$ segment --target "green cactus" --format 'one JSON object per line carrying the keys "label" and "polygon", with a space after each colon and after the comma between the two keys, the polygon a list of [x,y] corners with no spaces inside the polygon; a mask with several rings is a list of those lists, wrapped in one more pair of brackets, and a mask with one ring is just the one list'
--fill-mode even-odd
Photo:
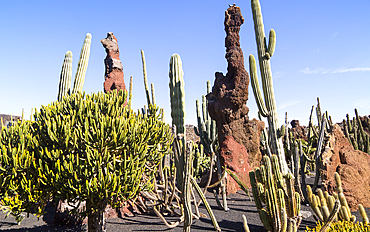
{"label": "green cactus", "polygon": [[211,209],[202,192],[193,177],[194,173],[194,166],[192,166],[192,160],[196,155],[196,149],[191,147],[192,142],[188,143],[186,142],[185,131],[185,95],[183,74],[181,58],[178,54],[172,54],[170,61],[170,68],[169,73],[170,83],[169,81],[170,93],[171,109],[172,125],[175,136],[173,147],[174,149],[174,159],[177,177],[177,182],[181,195],[181,206],[182,214],[184,217],[184,231],[190,231],[190,227],[192,223],[191,198],[191,191],[189,183],[191,183],[200,196],[211,218],[216,231],[221,231]]}
{"label": "green cactus", "polygon": [[267,47],[266,40],[267,42],[264,32],[264,28],[260,4],[258,0],[251,0],[252,9],[258,54],[258,55],[265,102],[262,98],[261,90],[260,90],[258,82],[256,62],[253,55],[249,55],[249,61],[251,82],[254,94],[259,111],[262,116],[267,118],[269,129],[268,136],[269,134],[269,141],[273,154],[276,154],[279,158],[279,160],[281,171],[285,176],[289,171],[285,158],[284,147],[283,148],[282,137],[279,133],[279,125],[274,93],[272,77],[272,73],[270,65],[270,59],[275,51],[276,38],[275,31],[271,28],[269,35],[269,43]]}
{"label": "green cactus", "polygon": [[91,39],[92,37],[90,33],[87,33],[84,42],[83,46],[81,50],[80,57],[78,64],[78,66],[74,81],[74,85],[73,87],[72,94],[74,94],[78,92],[82,92],[82,90],[85,78],[87,68],[90,54]]}
{"label": "green cactus", "polygon": [[181,57],[177,54],[172,54],[170,61],[170,68],[169,72],[170,84],[169,82],[170,91],[171,109],[172,125],[176,125],[177,133],[185,134],[185,119],[186,115],[185,108],[185,93],[184,89],[185,83],[183,77],[183,73]]}
{"label": "green cactus", "polygon": [[[352,215],[343,191],[339,174],[335,171],[335,181],[337,186],[336,191],[337,192],[333,192],[333,197],[328,192],[322,193],[322,191],[318,189],[318,195],[313,194],[312,188],[308,185],[307,186],[308,200],[310,205],[314,212],[316,220],[323,222],[337,222],[342,221],[355,222],[356,220],[355,215]],[[368,220],[366,213],[363,209],[362,205],[359,205],[359,210],[363,220],[364,225]],[[332,211],[336,211],[335,216]],[[330,210],[332,213],[329,215]],[[326,226],[327,228],[330,226]]]}
{"label": "green cactus", "polygon": [[68,95],[66,94],[70,94],[70,90],[72,74],[72,56],[73,56],[71,51],[67,51],[66,55],[65,56],[60,77],[59,90],[58,96],[58,100],[59,102],[62,98],[62,97]]}
{"label": "green cactus", "polygon": [[[348,120],[343,120],[343,131],[349,142],[354,148],[356,150],[360,150],[369,154],[370,154],[370,138],[369,134],[364,131],[361,119],[360,118],[357,109],[355,109],[355,116],[352,120],[350,119],[348,114],[346,114],[346,119]],[[369,117],[365,116],[364,119],[368,121],[369,121]]]}
{"label": "green cactus", "polygon": [[255,168],[255,170],[250,172],[250,177],[253,195],[260,218],[267,231],[297,231],[301,220],[300,209],[300,196],[294,189],[293,176],[289,173],[283,176],[280,169],[277,155],[272,155],[271,161],[268,156],[263,156],[263,165],[259,168]]}
{"label": "green cactus", "polygon": [[144,86],[147,100],[147,104],[149,105],[153,103],[152,102],[150,98],[149,87],[148,88],[147,73],[146,66],[145,55],[143,50],[141,50],[141,54],[143,70]]}
{"label": "green cactus", "polygon": [[73,89],[71,90],[72,65],[72,52],[68,51],[65,56],[60,77],[59,89],[58,96],[57,100],[61,102],[62,98],[68,94],[74,94],[78,92],[82,92],[82,90],[85,78],[87,68],[90,54],[91,39],[92,37],[90,33],[87,33],[84,42],[83,46],[81,50],[80,57],[77,70],[74,81]]}
{"label": "green cactus", "polygon": [[[217,129],[215,120],[212,120],[208,112],[208,102],[205,96],[203,94],[202,97],[202,107],[200,106],[199,101],[200,100],[196,100],[197,126],[198,127],[194,127],[195,134],[200,137],[201,145],[202,143],[206,150],[206,154],[211,154],[216,151],[215,150],[216,144],[218,140],[217,137]],[[207,81],[207,94],[211,92],[210,85],[210,81]],[[202,113],[201,111],[202,108]]]}

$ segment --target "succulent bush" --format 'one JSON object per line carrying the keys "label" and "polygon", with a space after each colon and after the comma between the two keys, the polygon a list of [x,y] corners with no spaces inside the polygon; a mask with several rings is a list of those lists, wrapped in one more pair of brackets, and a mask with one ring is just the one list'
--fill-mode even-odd
{"label": "succulent bush", "polygon": [[[328,232],[361,232],[370,231],[370,226],[369,224],[365,224],[361,222],[353,223],[355,222],[349,221],[339,221],[331,224],[331,226],[325,231]],[[306,228],[305,232],[318,232],[323,230],[321,230],[322,228],[324,223],[318,222],[316,227],[311,229],[312,228]]]}
{"label": "succulent bush", "polygon": [[[88,217],[88,231],[102,231],[104,227],[103,211],[107,205],[118,206],[122,201],[136,197],[139,191],[153,188],[152,182],[158,165],[164,154],[169,151],[172,138],[168,125],[160,120],[161,116],[157,113],[158,109],[150,106],[147,114],[134,113],[127,107],[123,107],[127,96],[127,92],[121,91],[114,91],[106,94],[102,93],[87,95],[79,93],[64,97],[60,101],[44,106],[34,114],[34,121],[30,123],[30,132],[24,136],[34,136],[33,142],[26,151],[33,151],[32,155],[24,154],[15,152],[11,153],[13,159],[24,156],[30,159],[28,170],[23,170],[25,176],[24,181],[35,185],[40,193],[32,195],[32,191],[27,194],[18,193],[27,204],[27,197],[36,197],[43,203],[51,197],[62,199],[70,203],[86,201],[86,209],[85,213]],[[2,162],[1,167],[8,166]],[[1,172],[0,177],[7,173]],[[15,166],[16,163],[7,165]],[[5,186],[9,189],[12,185]],[[10,176],[16,176],[17,173]]]}

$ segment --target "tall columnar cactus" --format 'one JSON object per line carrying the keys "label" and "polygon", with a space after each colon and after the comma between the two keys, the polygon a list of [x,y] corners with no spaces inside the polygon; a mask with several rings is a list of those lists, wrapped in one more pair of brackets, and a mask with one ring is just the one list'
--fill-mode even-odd
{"label": "tall columnar cactus", "polygon": [[90,33],[87,33],[84,42],[83,46],[81,50],[79,62],[78,61],[78,66],[74,81],[74,85],[73,87],[72,94],[74,94],[78,92],[82,92],[82,88],[84,83],[86,72],[88,64],[90,53],[91,39],[92,37]]}
{"label": "tall columnar cactus", "polygon": [[274,93],[272,77],[272,73],[270,65],[270,59],[275,51],[276,37],[275,32],[272,28],[269,34],[269,42],[267,47],[267,40],[264,33],[264,28],[260,4],[258,0],[252,0],[251,2],[257,46],[259,63],[260,67],[264,97],[265,100],[262,99],[262,95],[258,83],[256,63],[255,59],[253,55],[249,55],[250,74],[252,86],[255,98],[261,115],[267,118],[269,129],[268,136],[269,134],[269,144],[273,153],[276,154],[279,158],[280,167],[283,174],[287,174],[289,170],[286,162],[282,140],[282,137],[279,132],[279,125]]}
{"label": "tall columnar cactus", "polygon": [[250,172],[250,177],[253,195],[260,218],[265,228],[269,231],[297,231],[302,218],[300,212],[300,194],[294,191],[293,176],[290,172],[284,176],[280,171],[278,159],[277,155],[272,155],[271,161],[268,156],[263,156],[263,165],[259,168],[255,168],[255,170]]}
{"label": "tall columnar cactus", "polygon": [[59,101],[65,96],[69,94],[73,94],[78,92],[82,92],[82,88],[83,86],[87,68],[90,54],[91,39],[92,37],[90,33],[87,33],[84,42],[81,52],[77,70],[74,81],[73,89],[71,90],[72,65],[72,52],[67,50],[63,64],[60,79],[58,96],[57,100]]}
{"label": "tall columnar cactus", "polygon": [[144,85],[146,94],[147,102],[148,105],[152,104],[152,102],[150,98],[148,83],[147,78],[147,73],[146,66],[145,55],[143,50],[141,50],[141,54],[143,70]]}
{"label": "tall columnar cactus", "polygon": [[170,68],[169,72],[170,84],[169,82],[170,91],[171,109],[172,125],[176,125],[177,133],[185,134],[185,119],[186,115],[185,108],[185,93],[184,89],[185,83],[183,77],[184,73],[183,73],[181,57],[177,54],[172,54],[170,61]]}
{"label": "tall columnar cactus", "polygon": [[58,96],[58,100],[59,102],[62,98],[62,97],[68,95],[66,94],[70,94],[70,90],[72,75],[72,59],[73,55],[71,51],[67,51],[66,55],[65,56],[60,77],[59,90]]}

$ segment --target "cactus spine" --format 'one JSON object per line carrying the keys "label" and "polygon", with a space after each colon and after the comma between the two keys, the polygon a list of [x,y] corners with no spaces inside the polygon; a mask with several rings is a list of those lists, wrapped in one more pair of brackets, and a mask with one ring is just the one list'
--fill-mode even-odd
{"label": "cactus spine", "polygon": [[78,64],[78,66],[74,81],[74,84],[72,94],[74,94],[78,92],[82,92],[82,88],[84,83],[86,72],[88,64],[90,53],[91,39],[92,37],[90,33],[87,33],[84,42],[83,46],[81,50],[80,57]]}
{"label": "cactus spine", "polygon": [[67,51],[62,67],[60,78],[59,89],[57,100],[61,102],[62,98],[68,94],[74,94],[78,92],[82,92],[82,88],[83,86],[87,68],[90,54],[91,39],[92,37],[90,33],[87,33],[84,42],[81,52],[77,70],[74,81],[74,85],[72,91],[71,90],[72,65],[72,51]]}
{"label": "cactus spine", "polygon": [[269,35],[269,43],[267,47],[264,31],[264,28],[260,4],[258,0],[252,0],[251,4],[252,8],[258,55],[265,101],[263,101],[261,92],[258,84],[256,63],[253,55],[249,55],[250,73],[252,86],[255,98],[260,112],[262,116],[267,117],[269,128],[269,142],[273,153],[277,155],[279,158],[280,167],[283,174],[287,174],[289,171],[285,158],[284,150],[281,136],[279,134],[279,125],[277,111],[276,107],[273,87],[272,74],[270,64],[270,59],[274,53],[276,41],[276,36],[275,31],[271,28]]}
{"label": "cactus spine", "polygon": [[68,94],[70,94],[70,90],[72,74],[72,59],[73,55],[71,51],[67,51],[66,55],[65,56],[61,71],[59,87],[58,100],[59,102],[62,98],[62,97]]}
{"label": "cactus spine", "polygon": [[169,75],[170,81],[169,85],[170,89],[171,109],[172,125],[176,125],[177,133],[185,134],[185,118],[186,114],[185,109],[185,96],[184,85],[185,85],[184,81],[183,76],[182,62],[180,56],[177,54],[172,54],[170,61],[170,66]]}

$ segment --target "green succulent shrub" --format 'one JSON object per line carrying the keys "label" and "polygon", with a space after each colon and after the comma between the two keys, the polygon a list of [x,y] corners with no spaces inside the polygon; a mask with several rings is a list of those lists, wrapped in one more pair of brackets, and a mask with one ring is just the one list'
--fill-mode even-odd
{"label": "green succulent shrub", "polygon": [[[64,97],[59,101],[41,107],[34,115],[34,121],[30,123],[30,131],[24,135],[34,137],[29,147],[32,152],[29,169],[23,171],[26,176],[25,181],[30,182],[41,195],[63,200],[72,203],[86,201],[86,208],[84,212],[88,217],[88,231],[102,231],[104,227],[103,211],[108,204],[114,207],[118,206],[122,201],[136,197],[140,191],[151,189],[157,168],[163,156],[169,151],[173,139],[168,125],[163,122],[157,108],[150,106],[147,113],[136,113],[124,106],[127,96],[127,91],[113,91],[106,94],[102,93],[87,95],[79,93]],[[24,189],[12,193],[21,195],[22,200],[27,199],[27,193],[23,196]],[[1,158],[1,167],[7,166]],[[32,174],[35,178],[29,179],[28,173]],[[28,196],[33,197],[32,191],[28,191]],[[19,156],[15,151],[11,156]],[[6,175],[2,171],[0,177]],[[14,166],[14,162],[7,165]]]}
{"label": "green succulent shrub", "polygon": [[[355,232],[363,232],[370,231],[370,226],[369,224],[365,224],[361,222],[353,223],[355,222],[349,221],[339,221],[337,222],[333,222],[330,227],[325,231],[328,232],[350,232],[348,231]],[[318,222],[316,227],[311,229],[311,228],[306,227],[306,232],[311,232],[320,231],[322,227],[325,224],[322,222]]]}

